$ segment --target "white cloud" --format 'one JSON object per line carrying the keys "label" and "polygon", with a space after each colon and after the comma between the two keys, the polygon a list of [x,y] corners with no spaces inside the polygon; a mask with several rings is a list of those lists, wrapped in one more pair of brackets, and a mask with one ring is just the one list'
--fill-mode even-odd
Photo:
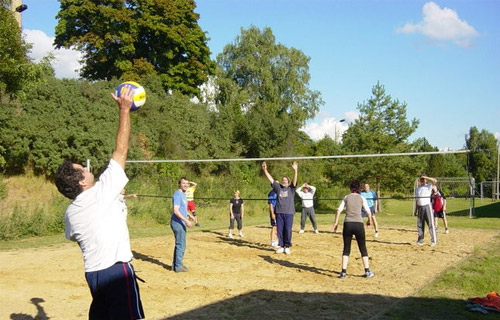
{"label": "white cloud", "polygon": [[343,119],[337,119],[333,117],[329,117],[325,118],[320,121],[312,122],[300,129],[308,134],[311,138],[316,141],[322,139],[327,135],[333,139],[337,136],[337,140],[340,141],[343,133],[347,130],[349,126],[348,124],[354,122],[354,120],[358,118],[359,114],[355,112],[346,112],[344,115],[345,122],[338,122]]}
{"label": "white cloud", "polygon": [[68,49],[62,49],[56,50],[53,46],[54,38],[47,35],[42,31],[25,29],[23,31],[26,41],[27,42],[32,44],[32,48],[29,57],[36,62],[51,53],[55,58],[52,64],[55,71],[55,76],[58,78],[79,78],[78,71],[82,65],[79,62],[82,55],[79,51]]}
{"label": "white cloud", "polygon": [[478,32],[464,20],[460,19],[456,11],[445,7],[441,9],[435,2],[426,2],[423,7],[423,20],[416,24],[406,23],[404,27],[397,28],[395,32],[408,34],[413,33],[422,34],[436,41],[450,41],[461,47],[467,48],[471,47],[475,38],[479,36]]}

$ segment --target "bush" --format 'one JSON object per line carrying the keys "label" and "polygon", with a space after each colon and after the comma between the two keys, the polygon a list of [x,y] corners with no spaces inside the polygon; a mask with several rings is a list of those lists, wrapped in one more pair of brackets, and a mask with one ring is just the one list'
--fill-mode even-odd
{"label": "bush", "polygon": [[0,200],[4,200],[7,196],[8,192],[8,187],[6,183],[4,182],[2,177],[0,175]]}

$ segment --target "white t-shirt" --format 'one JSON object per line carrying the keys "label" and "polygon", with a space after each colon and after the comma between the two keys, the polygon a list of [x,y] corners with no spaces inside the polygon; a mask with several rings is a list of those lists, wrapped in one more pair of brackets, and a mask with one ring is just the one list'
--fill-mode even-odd
{"label": "white t-shirt", "polygon": [[107,268],[118,262],[129,262],[133,257],[130,246],[129,232],[123,210],[123,204],[120,200],[121,191],[129,181],[123,169],[115,160],[111,159],[108,166],[93,187],[81,193],[71,203],[66,210],[65,217],[65,234],[67,239],[77,242],[82,250],[85,272],[99,271]]}
{"label": "white t-shirt", "polygon": [[296,192],[302,200],[302,207],[306,208],[310,208],[314,206],[314,202],[313,199],[316,189],[314,186],[309,186],[310,188],[309,192],[304,192],[302,191],[302,187],[299,187],[296,191]]}
{"label": "white t-shirt", "polygon": [[416,195],[416,203],[419,207],[420,206],[430,205],[430,198],[432,191],[432,184],[424,184],[426,185],[419,186],[417,187],[415,197]]}

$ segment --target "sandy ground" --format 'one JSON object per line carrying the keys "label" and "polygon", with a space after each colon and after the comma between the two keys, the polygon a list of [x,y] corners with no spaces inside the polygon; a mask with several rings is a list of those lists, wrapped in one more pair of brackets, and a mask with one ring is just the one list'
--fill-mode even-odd
{"label": "sandy ground", "polygon": [[[426,234],[426,246],[415,246],[416,230],[408,228],[380,228],[380,238],[373,238],[372,228],[368,230],[367,245],[375,278],[362,278],[363,269],[357,246],[353,245],[347,279],[338,279],[342,246],[341,234],[329,232],[331,226],[320,226],[321,234],[314,234],[308,225],[304,234],[299,234],[294,229],[292,255],[276,254],[269,246],[269,228],[265,226],[246,227],[243,238],[227,239],[224,231],[204,231],[190,229],[184,263],[190,270],[186,273],[175,273],[171,271],[173,236],[137,239],[131,242],[135,258],[133,264],[138,274],[147,283],[140,283],[142,299],[147,319],[266,319],[270,318],[291,319],[368,319],[382,312],[402,298],[410,295],[433,279],[440,272],[466,257],[478,246],[492,239],[499,231],[452,229],[450,234],[439,234],[439,246],[429,247],[429,234]],[[86,319],[91,298],[83,273],[83,263],[79,247],[74,243],[69,242],[61,245],[42,248],[0,252],[0,319]]]}

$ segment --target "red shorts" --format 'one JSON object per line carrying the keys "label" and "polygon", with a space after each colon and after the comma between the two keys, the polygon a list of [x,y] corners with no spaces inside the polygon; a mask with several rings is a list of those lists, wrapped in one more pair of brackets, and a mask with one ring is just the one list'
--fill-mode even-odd
{"label": "red shorts", "polygon": [[195,202],[193,201],[188,201],[187,205],[187,209],[191,212],[196,211]]}

